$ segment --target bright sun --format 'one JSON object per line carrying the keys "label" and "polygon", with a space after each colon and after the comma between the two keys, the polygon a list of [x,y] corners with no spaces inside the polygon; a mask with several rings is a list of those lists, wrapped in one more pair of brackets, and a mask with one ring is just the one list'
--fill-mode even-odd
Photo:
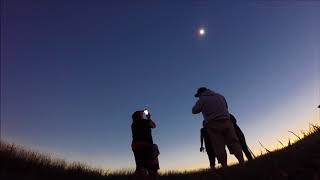
{"label": "bright sun", "polygon": [[200,28],[199,30],[199,34],[200,36],[204,36],[206,32],[204,28]]}

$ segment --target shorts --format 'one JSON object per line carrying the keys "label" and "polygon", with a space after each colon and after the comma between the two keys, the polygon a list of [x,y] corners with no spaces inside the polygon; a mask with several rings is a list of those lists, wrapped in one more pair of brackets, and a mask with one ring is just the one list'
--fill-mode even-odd
{"label": "shorts", "polygon": [[228,119],[224,119],[226,120],[215,120],[211,121],[207,124],[207,128],[208,134],[210,138],[211,144],[218,158],[220,156],[226,155],[225,145],[226,146],[227,145],[230,152],[232,154],[237,151],[241,151],[242,150],[240,145],[239,140],[236,134],[232,121]]}

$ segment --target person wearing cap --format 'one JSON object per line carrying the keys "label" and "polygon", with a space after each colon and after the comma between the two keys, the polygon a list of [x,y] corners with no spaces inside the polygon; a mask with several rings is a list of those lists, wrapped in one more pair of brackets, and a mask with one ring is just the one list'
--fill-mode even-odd
{"label": "person wearing cap", "polygon": [[137,111],[132,114],[133,121],[131,126],[132,134],[132,142],[131,146],[133,151],[136,164],[136,168],[135,175],[136,179],[141,179],[156,180],[158,175],[159,165],[158,157],[160,153],[157,145],[153,143],[152,132],[151,134],[151,129],[156,128],[156,125],[152,119],[151,121],[151,117],[150,113],[146,114],[142,111]]}
{"label": "person wearing cap", "polygon": [[235,131],[233,124],[230,119],[230,115],[228,111],[228,106],[224,96],[204,87],[202,87],[197,90],[197,92],[194,96],[200,99],[195,104],[192,109],[192,113],[195,114],[202,113],[204,120],[204,125],[210,138],[212,148],[216,154],[218,161],[222,166],[223,168],[227,168],[227,155],[225,147],[227,145],[230,152],[235,155],[241,165],[244,164],[244,159],[240,143]]}

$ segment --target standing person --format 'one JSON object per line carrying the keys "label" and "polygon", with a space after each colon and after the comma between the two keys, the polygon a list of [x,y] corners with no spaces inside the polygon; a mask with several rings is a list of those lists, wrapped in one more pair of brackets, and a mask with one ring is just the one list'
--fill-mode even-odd
{"label": "standing person", "polygon": [[[207,129],[205,126],[204,121],[203,122],[203,126],[200,131],[200,141],[201,143],[200,152],[204,152],[204,149],[207,153],[210,164],[210,168],[212,169],[215,169],[215,160],[216,156],[211,144],[211,142],[208,134]],[[203,147],[203,143],[204,141],[205,148]]]}
{"label": "standing person", "polygon": [[158,175],[159,166],[158,155],[160,154],[157,145],[153,143],[152,135],[151,130],[152,128],[156,128],[156,125],[152,119],[151,121],[151,114],[146,111],[138,111],[134,112],[132,116],[133,122],[131,126],[132,134],[132,144],[131,144],[135,159],[136,165],[136,169],[135,176],[140,180],[146,179],[153,180],[157,179]]}
{"label": "standing person", "polygon": [[206,128],[211,141],[211,145],[215,152],[217,156],[218,162],[222,165],[223,169],[227,167],[227,154],[225,148],[226,145],[231,148],[231,150],[238,160],[240,165],[244,164],[244,160],[241,147],[229,115],[227,103],[223,96],[208,89],[204,87],[202,87],[197,90],[197,92],[194,96],[199,98],[195,105],[193,106],[192,111],[193,114],[197,114],[201,112],[204,118]]}
{"label": "standing person", "polygon": [[[200,152],[202,152],[206,151],[207,153],[210,164],[211,169],[214,169],[215,167],[215,161],[216,155],[212,147],[208,133],[203,120],[203,126],[200,131],[201,136],[200,137],[201,146],[200,148]],[[230,114],[230,119],[232,122],[234,126],[235,131],[240,143],[242,149],[244,153],[249,161],[253,159],[253,157],[246,143],[245,137],[242,131],[238,125],[237,126],[237,121],[233,114]]]}
{"label": "standing person", "polygon": [[240,143],[242,149],[248,160],[252,160],[253,158],[253,157],[246,143],[245,137],[242,131],[238,125],[237,126],[237,121],[235,117],[233,116],[235,115],[230,114],[230,119],[232,122],[234,126],[235,131]]}

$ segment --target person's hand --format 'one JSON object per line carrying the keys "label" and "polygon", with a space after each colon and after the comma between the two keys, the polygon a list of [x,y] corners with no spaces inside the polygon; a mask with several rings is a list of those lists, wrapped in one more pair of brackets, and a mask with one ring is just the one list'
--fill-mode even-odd
{"label": "person's hand", "polygon": [[145,116],[149,119],[151,119],[151,113],[150,112]]}
{"label": "person's hand", "polygon": [[156,128],[156,126],[155,122],[150,119],[149,118],[150,124],[151,129],[152,128]]}
{"label": "person's hand", "polygon": [[204,149],[204,147],[200,147],[200,152],[204,152],[205,147]]}

